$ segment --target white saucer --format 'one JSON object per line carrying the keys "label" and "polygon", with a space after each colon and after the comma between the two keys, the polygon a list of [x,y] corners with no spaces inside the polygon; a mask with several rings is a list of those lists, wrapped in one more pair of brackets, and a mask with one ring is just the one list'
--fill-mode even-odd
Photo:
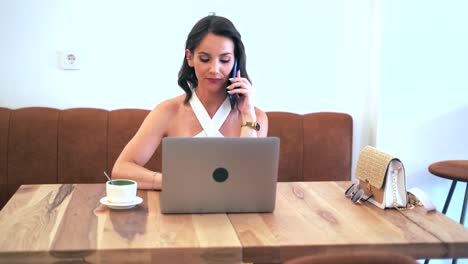
{"label": "white saucer", "polygon": [[108,201],[107,197],[104,197],[100,199],[100,203],[105,205],[112,209],[122,210],[123,209],[128,209],[132,208],[136,205],[140,204],[143,200],[143,199],[137,196],[136,197],[135,201],[128,203],[118,204]]}

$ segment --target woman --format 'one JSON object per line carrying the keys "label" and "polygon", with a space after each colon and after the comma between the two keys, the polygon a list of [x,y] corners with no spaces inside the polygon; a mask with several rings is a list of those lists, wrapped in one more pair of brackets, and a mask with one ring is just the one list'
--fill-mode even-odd
{"label": "woman", "polygon": [[[240,34],[229,19],[215,15],[205,17],[196,23],[187,38],[185,54],[178,81],[185,94],[162,102],[150,112],[135,135],[121,153],[114,166],[112,173],[112,178],[124,178],[136,180],[140,189],[161,189],[162,173],[151,171],[143,167],[155,152],[164,136],[188,137],[203,136],[250,137],[266,137],[268,129],[268,121],[265,113],[253,105],[254,89],[251,84],[246,69],[246,56]],[[234,78],[230,78],[236,63],[238,67]],[[233,97],[232,104],[228,98]]]}

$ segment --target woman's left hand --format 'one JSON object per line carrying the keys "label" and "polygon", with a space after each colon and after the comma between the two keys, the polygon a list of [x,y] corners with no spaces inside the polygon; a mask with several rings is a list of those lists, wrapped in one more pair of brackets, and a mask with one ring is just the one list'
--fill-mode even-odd
{"label": "woman's left hand", "polygon": [[227,88],[229,94],[237,96],[237,105],[238,109],[243,116],[251,116],[255,117],[255,111],[253,101],[254,94],[255,90],[247,78],[240,77],[240,69],[237,73],[235,78],[230,78],[231,84]]}

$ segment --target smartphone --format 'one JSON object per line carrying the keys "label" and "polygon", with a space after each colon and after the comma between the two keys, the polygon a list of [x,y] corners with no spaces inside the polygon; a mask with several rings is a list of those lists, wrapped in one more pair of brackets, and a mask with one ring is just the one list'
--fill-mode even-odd
{"label": "smartphone", "polygon": [[[236,94],[228,94],[229,100],[230,100],[231,108],[232,110],[236,104],[237,96]],[[235,58],[234,63],[233,69],[231,74],[231,78],[235,78],[238,70],[237,67],[238,67],[238,63],[237,58]]]}

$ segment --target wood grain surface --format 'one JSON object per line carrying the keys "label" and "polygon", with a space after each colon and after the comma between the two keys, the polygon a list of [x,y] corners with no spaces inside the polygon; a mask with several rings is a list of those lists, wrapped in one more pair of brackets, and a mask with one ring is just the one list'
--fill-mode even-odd
{"label": "wood grain surface", "polygon": [[437,258],[468,257],[468,230],[462,226],[438,212],[428,212],[422,207],[418,207],[411,210],[380,209],[370,203],[354,204],[344,196],[344,192],[351,182],[297,182],[293,183],[279,183],[278,188],[276,210],[271,214],[228,214],[243,246],[243,258],[244,262],[269,263],[278,263],[298,256],[316,254],[364,250],[383,250],[412,256],[416,258]]}
{"label": "wood grain surface", "polygon": [[351,182],[291,182],[278,184],[276,208],[273,213],[231,214],[196,214],[164,215],[160,213],[158,191],[138,191],[138,196],[143,197],[143,203],[129,210],[112,210],[98,202],[105,194],[105,184],[77,184],[23,185],[0,212],[0,263],[76,262],[99,263],[213,263],[277,263],[302,255],[364,250],[383,250],[410,255],[416,258],[435,258],[468,257],[468,230],[439,212],[428,213],[421,207],[409,210],[380,209],[368,203],[354,204],[342,194]]}
{"label": "wood grain surface", "polygon": [[241,262],[241,246],[236,234],[226,214],[186,215],[161,215],[159,207],[159,192],[138,191],[138,195],[145,201],[131,210],[112,210],[100,204],[99,199],[105,196],[105,184],[65,184],[63,185],[23,185],[0,212],[0,263],[72,262],[107,263],[209,263]]}

